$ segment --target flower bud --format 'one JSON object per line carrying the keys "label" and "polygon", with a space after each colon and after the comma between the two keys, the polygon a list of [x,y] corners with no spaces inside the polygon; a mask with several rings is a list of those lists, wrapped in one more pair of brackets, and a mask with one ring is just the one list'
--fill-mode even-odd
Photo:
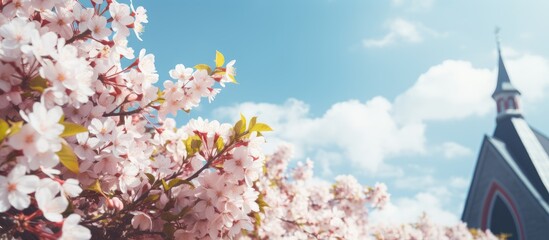
{"label": "flower bud", "polygon": [[124,205],[122,201],[117,197],[113,197],[112,199],[107,199],[106,201],[107,207],[108,209],[112,209],[116,211],[119,211],[123,209],[124,207]]}

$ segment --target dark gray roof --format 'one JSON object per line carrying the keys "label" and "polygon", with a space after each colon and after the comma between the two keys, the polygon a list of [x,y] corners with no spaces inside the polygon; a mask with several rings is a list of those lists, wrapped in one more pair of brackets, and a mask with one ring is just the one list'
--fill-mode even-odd
{"label": "dark gray roof", "polygon": [[503,142],[497,139],[490,137],[486,136],[485,141],[495,148],[496,148],[499,153],[507,163],[521,181],[533,196],[540,204],[543,209],[549,214],[549,206],[545,199],[535,187],[531,183],[526,175],[522,172],[520,168],[517,164],[516,161],[508,150],[507,145]]}
{"label": "dark gray roof", "polygon": [[499,61],[498,66],[498,75],[496,88],[492,95],[493,99],[498,93],[507,92],[512,92],[520,94],[520,92],[512,85],[508,74],[503,61],[499,47],[498,48],[498,57]]}
{"label": "dark gray roof", "polygon": [[532,128],[531,128],[534,133],[541,144],[545,150],[545,151],[549,153],[549,138],[542,133],[537,130],[538,129]]}
{"label": "dark gray roof", "polygon": [[549,202],[549,157],[548,153],[549,147],[549,139],[537,132],[532,130],[523,118],[514,118],[513,117],[499,120],[494,134],[494,138],[504,143],[507,151],[521,171],[543,198],[545,202]]}

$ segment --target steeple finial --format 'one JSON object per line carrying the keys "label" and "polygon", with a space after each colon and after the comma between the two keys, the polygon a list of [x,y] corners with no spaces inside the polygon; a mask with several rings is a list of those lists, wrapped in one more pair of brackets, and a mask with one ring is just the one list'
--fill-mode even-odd
{"label": "steeple finial", "polygon": [[500,46],[500,36],[499,34],[501,29],[497,26],[496,26],[494,31],[495,37],[496,42],[497,46],[498,53],[501,55]]}

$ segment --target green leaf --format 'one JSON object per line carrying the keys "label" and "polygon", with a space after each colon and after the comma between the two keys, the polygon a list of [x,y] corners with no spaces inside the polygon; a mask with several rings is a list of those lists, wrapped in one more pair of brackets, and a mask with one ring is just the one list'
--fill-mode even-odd
{"label": "green leaf", "polygon": [[190,186],[194,189],[195,187],[193,183],[192,182],[177,178],[173,178],[168,184],[168,186],[170,189],[177,186],[184,184],[186,184]]}
{"label": "green leaf", "polygon": [[259,132],[272,131],[272,128],[266,124],[262,123],[258,123],[256,124],[249,130],[250,132],[255,131]]}
{"label": "green leaf", "polygon": [[42,92],[48,87],[47,80],[39,76],[37,76],[29,81],[29,85],[30,89],[43,93]]}
{"label": "green leaf", "polygon": [[218,137],[218,138],[215,143],[216,144],[216,148],[218,153],[222,151],[225,145],[224,144],[223,138],[222,137]]}
{"label": "green leaf", "polygon": [[195,69],[200,70],[206,70],[208,73],[209,74],[213,73],[212,72],[212,70],[210,66],[206,64],[198,64],[194,66]]}
{"label": "green leaf", "polygon": [[148,197],[144,199],[146,200],[142,200],[146,203],[150,203],[148,202],[152,203],[156,202],[160,198],[160,194],[155,194],[151,195],[147,196]]}
{"label": "green leaf", "polygon": [[152,184],[155,182],[155,178],[154,175],[153,175],[149,173],[145,173],[146,177],[147,176],[149,184],[153,185]]}
{"label": "green leaf", "polygon": [[8,134],[9,126],[7,122],[5,120],[1,119],[0,120],[0,142],[2,142],[7,135]]}
{"label": "green leaf", "polygon": [[195,187],[193,183],[182,179],[175,178],[167,182],[163,179],[161,181],[164,189],[167,191],[174,187],[184,184],[186,184],[190,186],[194,189]]}
{"label": "green leaf", "polygon": [[77,157],[74,153],[71,147],[66,143],[62,143],[62,149],[58,152],[56,153],[58,156],[62,165],[66,167],[69,170],[74,173],[79,173],[79,165]]}
{"label": "green leaf", "polygon": [[87,132],[88,132],[88,129],[85,127],[81,125],[75,123],[67,122],[63,122],[61,123],[64,127],[63,133],[59,136],[62,137],[66,137],[73,136],[80,133]]}
{"label": "green leaf", "polygon": [[164,189],[166,191],[170,190],[170,188],[164,179],[161,179],[161,182]]}
{"label": "green leaf", "polygon": [[215,61],[216,67],[220,67],[224,65],[225,59],[222,53],[218,51],[216,51],[216,56]]}
{"label": "green leaf", "polygon": [[170,189],[176,186],[178,186],[182,184],[183,180],[178,178],[175,178],[171,180],[168,184],[168,186]]}

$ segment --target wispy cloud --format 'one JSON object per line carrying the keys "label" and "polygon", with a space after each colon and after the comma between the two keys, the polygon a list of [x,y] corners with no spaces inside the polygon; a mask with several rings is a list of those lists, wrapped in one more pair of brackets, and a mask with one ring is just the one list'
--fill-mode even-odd
{"label": "wispy cloud", "polygon": [[442,144],[441,144],[440,148],[444,157],[447,159],[452,159],[465,156],[470,156],[473,154],[472,150],[464,146],[454,142],[446,142]]}
{"label": "wispy cloud", "polygon": [[389,31],[384,37],[378,38],[369,38],[363,40],[363,45],[368,48],[377,48],[384,47],[395,44],[400,42],[415,43],[419,43],[423,41],[425,37],[440,36],[444,35],[417,22],[408,21],[408,20],[400,18],[396,18],[387,22],[386,27]]}
{"label": "wispy cloud", "polygon": [[405,197],[396,199],[390,203],[382,210],[372,212],[369,220],[374,224],[383,224],[392,225],[412,222],[418,219],[423,213],[427,213],[431,220],[443,225],[451,225],[455,224],[459,221],[456,215],[451,211],[445,207],[450,198],[451,194],[446,188],[433,188],[432,189],[418,193],[412,197]]}
{"label": "wispy cloud", "polygon": [[306,103],[292,98],[282,105],[249,102],[230,107],[219,108],[215,112],[216,117],[237,119],[239,112],[249,116],[254,115],[260,116],[264,122],[271,124],[276,131],[275,139],[283,139],[296,145],[296,156],[305,156],[317,157],[324,168],[327,163],[348,161],[350,165],[366,170],[370,173],[379,173],[393,170],[384,164],[384,160],[390,156],[396,156],[406,153],[420,153],[424,151],[424,125],[419,123],[413,123],[401,125],[396,123],[391,114],[392,104],[386,99],[382,97],[377,97],[365,102],[352,100],[336,103],[320,117],[309,117],[309,107]]}

